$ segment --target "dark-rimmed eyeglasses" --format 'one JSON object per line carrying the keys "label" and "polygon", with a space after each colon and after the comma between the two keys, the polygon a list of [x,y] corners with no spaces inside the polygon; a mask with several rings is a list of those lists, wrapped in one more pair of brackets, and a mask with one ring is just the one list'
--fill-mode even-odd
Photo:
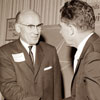
{"label": "dark-rimmed eyeglasses", "polygon": [[31,29],[38,28],[36,29],[41,29],[41,28],[43,25],[43,23],[41,23],[37,25],[30,24],[28,25],[20,23],[17,23],[27,27]]}

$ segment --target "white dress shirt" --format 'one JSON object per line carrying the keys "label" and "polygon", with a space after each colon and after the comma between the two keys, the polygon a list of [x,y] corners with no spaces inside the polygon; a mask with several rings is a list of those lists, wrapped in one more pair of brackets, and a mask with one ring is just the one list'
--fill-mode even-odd
{"label": "white dress shirt", "polygon": [[74,72],[75,72],[78,61],[79,58],[82,52],[85,45],[87,41],[92,35],[94,33],[92,33],[88,35],[79,45],[77,49],[76,53],[74,57]]}
{"label": "white dress shirt", "polygon": [[1,93],[0,91],[0,100],[4,100],[4,98]]}
{"label": "white dress shirt", "polygon": [[[25,42],[21,39],[20,40],[21,42],[24,47],[28,53],[29,55],[29,47],[30,45]],[[34,63],[35,63],[36,53],[36,45],[33,45],[32,50],[33,55],[34,59]]]}

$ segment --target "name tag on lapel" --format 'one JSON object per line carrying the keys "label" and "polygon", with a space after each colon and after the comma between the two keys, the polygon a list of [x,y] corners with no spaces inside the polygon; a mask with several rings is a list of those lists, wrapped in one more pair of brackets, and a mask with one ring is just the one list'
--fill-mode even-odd
{"label": "name tag on lapel", "polygon": [[44,71],[52,69],[52,66],[50,66],[45,68],[44,67]]}
{"label": "name tag on lapel", "polygon": [[15,62],[21,62],[25,61],[24,53],[19,53],[17,54],[12,54],[12,56]]}

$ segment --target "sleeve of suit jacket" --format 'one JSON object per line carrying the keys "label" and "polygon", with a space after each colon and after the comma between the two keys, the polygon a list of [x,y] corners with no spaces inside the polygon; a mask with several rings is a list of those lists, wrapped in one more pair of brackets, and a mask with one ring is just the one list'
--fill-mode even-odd
{"label": "sleeve of suit jacket", "polygon": [[[55,49],[55,53],[54,56],[55,54],[54,59],[54,67],[55,65],[54,70],[54,100],[60,100],[62,98],[61,95],[61,74],[60,65],[58,57],[56,50]],[[59,87],[58,88],[58,86],[59,86]]]}
{"label": "sleeve of suit jacket", "polygon": [[40,98],[36,96],[31,96],[28,94],[24,92],[26,91],[22,91],[24,90],[17,84],[16,85],[17,81],[16,83],[17,78],[15,74],[15,70],[11,61],[10,58],[9,58],[7,53],[0,49],[0,90],[2,93],[4,97],[6,97],[7,100],[40,100]]}
{"label": "sleeve of suit jacket", "polygon": [[100,53],[96,52],[94,52],[90,53],[86,58],[85,67],[85,81],[84,81],[86,85],[86,88],[87,92],[86,90],[87,94],[88,100],[100,100]]}

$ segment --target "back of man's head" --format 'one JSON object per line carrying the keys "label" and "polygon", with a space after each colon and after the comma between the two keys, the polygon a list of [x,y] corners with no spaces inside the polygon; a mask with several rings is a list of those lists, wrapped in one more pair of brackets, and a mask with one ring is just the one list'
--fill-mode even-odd
{"label": "back of man's head", "polygon": [[90,5],[85,2],[78,0],[74,0],[66,2],[62,8],[60,9],[61,15],[61,21],[65,22],[66,24],[70,24],[70,23],[74,25],[78,28],[84,31],[87,30],[94,30],[95,26],[95,17],[93,9]]}

